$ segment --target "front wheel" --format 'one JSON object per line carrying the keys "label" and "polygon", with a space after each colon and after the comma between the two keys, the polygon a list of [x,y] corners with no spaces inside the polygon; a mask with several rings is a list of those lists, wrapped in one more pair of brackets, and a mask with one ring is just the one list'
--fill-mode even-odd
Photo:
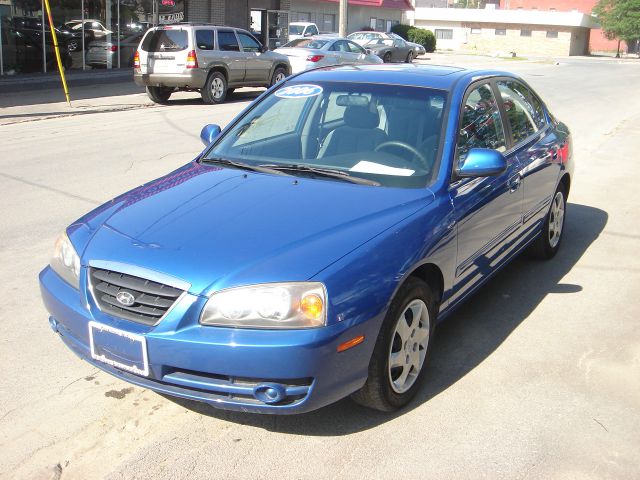
{"label": "front wheel", "polygon": [[417,277],[410,277],[397,293],[388,311],[377,339],[369,366],[368,379],[362,388],[351,396],[356,402],[370,408],[382,411],[394,411],[408,404],[415,395],[424,375],[426,361],[429,353],[437,314],[437,301],[429,286]]}
{"label": "front wheel", "polygon": [[227,93],[227,83],[223,74],[217,71],[213,71],[209,76],[201,93],[204,102],[208,104],[218,104],[225,101]]}
{"label": "front wheel", "polygon": [[286,71],[283,67],[278,67],[274,72],[272,78],[270,86],[272,86],[280,82],[286,78]]}
{"label": "front wheel", "polygon": [[149,98],[154,102],[160,104],[166,104],[170,97],[173,92],[173,88],[164,87],[146,86],[146,92]]}
{"label": "front wheel", "polygon": [[566,192],[562,182],[558,187],[555,193],[549,210],[546,216],[539,236],[531,245],[528,252],[533,257],[544,260],[549,259],[555,256],[560,247],[564,226],[566,206]]}
{"label": "front wheel", "polygon": [[383,62],[386,63],[390,63],[391,61],[392,56],[390,52],[388,52],[384,54],[383,58]]}

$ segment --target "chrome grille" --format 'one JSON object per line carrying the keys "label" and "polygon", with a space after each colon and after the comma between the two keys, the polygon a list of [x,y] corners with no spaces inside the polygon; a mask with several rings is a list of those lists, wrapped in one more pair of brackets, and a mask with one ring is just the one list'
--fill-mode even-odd
{"label": "chrome grille", "polygon": [[[146,325],[156,325],[184,291],[161,283],[122,273],[94,268],[90,268],[90,277],[94,298],[100,310],[110,315]],[[130,305],[120,301],[116,298],[120,292],[128,293],[133,297],[133,301]]]}

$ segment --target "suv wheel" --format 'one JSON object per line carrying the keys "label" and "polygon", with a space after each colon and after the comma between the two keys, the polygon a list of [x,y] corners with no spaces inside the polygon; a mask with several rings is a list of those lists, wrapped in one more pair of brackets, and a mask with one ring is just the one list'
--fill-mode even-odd
{"label": "suv wheel", "polygon": [[227,85],[226,80],[223,74],[217,71],[210,72],[210,74],[201,93],[204,102],[208,104],[216,104],[224,102],[227,94]]}
{"label": "suv wheel", "polygon": [[173,88],[148,86],[146,88],[146,92],[149,98],[154,102],[159,104],[163,104],[167,102],[173,92]]}
{"label": "suv wheel", "polygon": [[272,86],[278,83],[286,78],[286,71],[283,67],[279,67],[277,68],[276,68],[273,74],[270,86]]}

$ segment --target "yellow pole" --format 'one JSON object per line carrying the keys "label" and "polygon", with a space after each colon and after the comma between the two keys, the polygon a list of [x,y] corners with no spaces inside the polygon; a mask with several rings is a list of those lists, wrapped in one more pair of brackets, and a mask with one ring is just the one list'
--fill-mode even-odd
{"label": "yellow pole", "polygon": [[56,57],[59,71],[66,99],[70,107],[71,106],[69,94],[64,72],[61,61],[55,28],[52,19],[51,12],[48,0],[44,0],[47,12],[50,28],[53,40]]}

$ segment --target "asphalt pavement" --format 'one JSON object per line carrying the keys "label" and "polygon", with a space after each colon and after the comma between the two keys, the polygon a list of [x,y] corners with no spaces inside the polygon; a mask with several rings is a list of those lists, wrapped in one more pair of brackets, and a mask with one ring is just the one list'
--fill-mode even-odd
{"label": "asphalt pavement", "polygon": [[82,214],[122,192],[168,172],[189,161],[201,150],[198,132],[205,123],[225,124],[262,90],[240,90],[221,106],[203,105],[197,93],[182,93],[168,106],[152,105],[140,89],[125,79],[102,84],[74,85],[71,109],[45,86],[19,92],[0,91],[0,263],[1,304],[0,371],[0,479],[262,478],[633,479],[640,477],[640,256],[640,201],[636,193],[640,169],[640,62],[587,59],[514,61],[436,54],[431,62],[503,68],[520,73],[544,98],[553,113],[573,129],[576,169],[567,210],[565,237],[559,255],[549,263],[517,258],[439,329],[426,381],[414,402],[403,411],[389,415],[363,409],[347,399],[303,416],[280,417],[223,412],[198,403],[172,399],[120,381],[77,359],[51,330],[39,294],[37,274],[48,263],[56,236]]}

